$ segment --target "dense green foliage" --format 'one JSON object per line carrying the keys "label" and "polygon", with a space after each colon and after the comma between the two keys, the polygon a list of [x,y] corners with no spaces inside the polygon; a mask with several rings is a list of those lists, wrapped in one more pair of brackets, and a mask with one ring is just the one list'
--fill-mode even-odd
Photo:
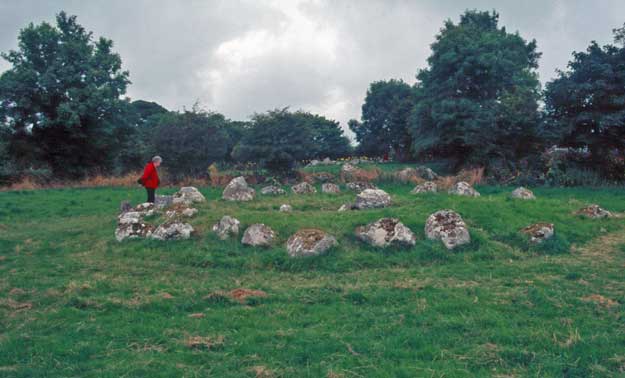
{"label": "dense green foliage", "polygon": [[260,166],[275,173],[286,174],[291,173],[298,161],[316,158],[339,157],[349,153],[349,142],[343,135],[338,123],[316,115],[301,111],[291,112],[286,108],[253,115],[250,125],[233,151],[233,157],[237,160],[243,162],[258,162]]}
{"label": "dense green foliage", "polygon": [[[140,240],[118,243],[113,235],[120,200],[142,201],[143,191],[120,188],[0,192],[0,376],[13,378],[58,377],[296,377],[559,377],[619,377],[625,360],[623,324],[624,303],[625,226],[622,219],[588,220],[570,214],[587,203],[597,203],[611,211],[625,212],[621,189],[536,189],[537,201],[512,201],[508,189],[479,187],[481,198],[465,198],[440,194],[421,197],[409,195],[410,186],[384,185],[395,201],[391,208],[337,214],[339,205],[353,199],[354,194],[271,197],[260,197],[251,203],[232,203],[220,200],[220,189],[201,189],[208,200],[191,221],[199,234],[192,240],[166,243]],[[353,228],[384,216],[397,217],[417,234],[417,246],[406,250],[379,250],[360,243],[353,236]],[[424,240],[423,227],[428,214],[443,208],[458,210],[469,226],[474,243],[451,254],[440,243]],[[209,230],[226,213],[241,219],[243,228],[255,222],[265,223],[278,232],[277,246],[266,250],[241,246],[239,238],[222,242]],[[341,244],[324,257],[299,260],[288,259],[284,247],[285,240],[301,227],[318,227],[333,233]],[[529,249],[517,235],[518,229],[538,220],[554,222],[559,239],[556,248]],[[223,293],[240,287],[264,291],[267,295],[237,302]],[[185,344],[193,336],[209,338],[214,346],[193,348]],[[295,207],[291,214],[276,211],[283,201]],[[577,245],[570,254],[559,249],[565,241]]]}
{"label": "dense green foliage", "polygon": [[455,158],[457,165],[476,164],[487,166],[495,159],[514,160],[527,154],[534,146],[539,117],[537,102],[539,98],[539,82],[535,71],[540,55],[536,50],[536,41],[527,42],[518,34],[508,33],[505,28],[498,26],[499,14],[492,12],[467,11],[462,15],[458,24],[448,20],[432,45],[432,53],[428,60],[428,67],[418,73],[417,94],[412,125],[414,152],[423,157],[430,156]]}
{"label": "dense green foliage", "polygon": [[414,90],[407,84],[400,80],[390,80],[388,81],[378,81],[371,84],[367,92],[362,109],[362,118],[361,122],[352,121],[349,125],[355,135],[358,142],[358,153],[364,156],[383,156],[392,152],[397,160],[401,161],[410,160],[411,156],[410,151],[412,140],[409,130],[409,117],[415,102]]}
{"label": "dense green foliage", "polygon": [[103,38],[94,41],[92,35],[76,22],[76,17],[61,12],[56,18],[55,27],[45,22],[39,25],[31,24],[20,31],[18,49],[2,55],[12,66],[0,76],[0,122],[11,130],[10,143],[11,154],[18,165],[27,166],[35,164],[49,166],[56,176],[77,177],[92,169],[110,170],[114,164],[113,158],[120,145],[118,140],[128,133],[125,108],[129,105],[120,99],[129,83],[128,72],[122,70],[120,57],[112,51],[113,41]]}
{"label": "dense green foliage", "polygon": [[625,166],[622,161],[625,156],[625,46],[622,39],[625,29],[615,30],[615,39],[621,46],[609,45],[602,47],[593,41],[585,52],[573,53],[573,60],[569,62],[567,71],[560,72],[558,78],[548,83],[545,95],[546,110],[548,121],[545,127],[547,134],[560,145],[582,150],[589,150],[588,165],[597,167],[608,176],[621,179],[625,174]]}

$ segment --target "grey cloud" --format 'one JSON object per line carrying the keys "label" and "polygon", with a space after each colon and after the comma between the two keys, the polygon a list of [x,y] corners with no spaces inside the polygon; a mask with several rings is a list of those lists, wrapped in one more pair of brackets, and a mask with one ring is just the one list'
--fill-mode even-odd
{"label": "grey cloud", "polygon": [[[18,30],[30,22],[52,21],[55,13],[63,9],[78,16],[81,23],[95,34],[113,39],[133,82],[128,96],[156,101],[171,109],[190,107],[198,98],[204,106],[234,119],[244,119],[253,113],[284,106],[314,111],[338,119],[344,126],[349,118],[360,118],[360,110],[369,82],[398,77],[413,84],[418,69],[425,66],[430,44],[446,19],[456,20],[465,9],[495,9],[501,14],[501,24],[511,31],[518,31],[526,39],[536,39],[542,55],[539,72],[543,83],[552,78],[557,68],[564,69],[572,51],[585,49],[591,39],[605,44],[611,41],[611,30],[622,25],[625,3],[613,0],[589,2],[581,0],[529,1],[501,1],[487,0],[461,1],[446,0],[410,1],[333,1],[325,0],[297,1],[286,0],[264,1],[106,1],[6,1],[0,2],[0,52],[15,48]],[[2,61],[0,71],[9,67]]]}

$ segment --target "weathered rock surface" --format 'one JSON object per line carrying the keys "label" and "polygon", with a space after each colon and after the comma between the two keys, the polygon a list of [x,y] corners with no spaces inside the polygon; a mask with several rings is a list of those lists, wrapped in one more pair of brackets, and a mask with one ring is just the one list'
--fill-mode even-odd
{"label": "weathered rock surface", "polygon": [[458,246],[469,243],[471,240],[467,227],[461,216],[457,213],[451,210],[441,210],[432,214],[427,218],[425,228],[425,234],[428,239],[433,240],[441,240],[446,248],[450,250]]}
{"label": "weathered rock surface", "polygon": [[179,207],[175,205],[171,207],[165,212],[165,216],[168,218],[174,218],[185,217],[189,218],[195,216],[198,212],[198,210],[194,208],[184,207]]}
{"label": "weathered rock surface", "polygon": [[530,190],[524,187],[518,187],[520,188],[516,188],[511,194],[511,197],[517,199],[529,200],[533,200],[536,198],[533,192]]}
{"label": "weathered rock surface", "polygon": [[175,204],[182,203],[188,205],[195,203],[200,203],[206,201],[205,197],[201,194],[197,188],[193,187],[182,187],[178,192],[173,195],[172,203]]}
{"label": "weathered rock surface", "polygon": [[429,181],[423,183],[416,186],[410,193],[413,194],[433,193],[437,193],[438,187],[436,183]]}
{"label": "weathered rock surface", "polygon": [[323,193],[336,194],[341,192],[340,187],[337,185],[333,183],[325,183],[323,184],[322,185],[322,191]]}
{"label": "weathered rock surface", "polygon": [[158,193],[155,197],[155,201],[154,203],[156,208],[162,209],[170,206],[173,204],[174,196],[172,195],[158,195]]}
{"label": "weathered rock surface", "polygon": [[423,166],[419,166],[415,168],[416,174],[419,177],[426,180],[435,180],[439,178],[439,175],[437,174],[431,169],[427,167]]}
{"label": "weathered rock surface", "polygon": [[153,225],[146,223],[139,219],[138,221],[133,223],[129,222],[123,223],[119,223],[115,231],[115,236],[116,240],[120,242],[126,239],[141,238],[149,237],[154,229]]}
{"label": "weathered rock surface", "polygon": [[531,243],[538,244],[553,237],[555,233],[554,225],[550,223],[537,223],[523,228],[520,232],[528,236]]}
{"label": "weathered rock surface", "polygon": [[365,226],[356,227],[355,234],[357,238],[367,243],[376,247],[386,247],[391,246],[403,247],[414,246],[416,243],[416,237],[414,233],[397,219],[395,218],[382,218],[377,221],[370,223]]}
{"label": "weathered rock surface", "polygon": [[300,183],[295,185],[291,188],[294,193],[297,194],[309,194],[316,193],[317,191],[315,187],[310,184],[306,182],[302,182]]}
{"label": "weathered rock surface", "polygon": [[336,239],[332,236],[321,230],[317,229],[301,229],[291,236],[286,243],[287,254],[291,257],[304,257],[321,255],[337,244]]}
{"label": "weathered rock surface", "polygon": [[292,212],[292,206],[287,204],[282,204],[279,209],[280,212]]}
{"label": "weathered rock surface", "polygon": [[391,198],[389,194],[384,191],[380,189],[366,189],[357,195],[356,200],[354,204],[354,208],[359,210],[377,208],[381,208],[386,207],[391,205]]}
{"label": "weathered rock surface", "polygon": [[286,191],[280,187],[274,185],[270,185],[270,186],[263,187],[261,190],[261,194],[266,195],[285,195]]}
{"label": "weathered rock surface", "polygon": [[154,230],[150,236],[151,238],[159,240],[168,240],[189,239],[194,230],[190,224],[177,221],[172,222],[166,222],[160,225]]}
{"label": "weathered rock surface", "polygon": [[241,241],[243,245],[258,246],[263,247],[270,246],[274,240],[276,236],[275,232],[269,227],[263,224],[253,224],[246,229],[244,233],[243,237]]}
{"label": "weathered rock surface", "polygon": [[226,215],[221,218],[219,222],[213,225],[212,229],[217,235],[220,239],[224,240],[231,236],[234,236],[239,234],[240,221],[237,219]]}
{"label": "weathered rock surface", "polygon": [[449,194],[464,196],[479,197],[481,193],[477,192],[469,183],[462,181],[457,183],[449,190]]}
{"label": "weathered rock surface", "polygon": [[359,193],[366,189],[377,189],[377,187],[373,184],[369,182],[365,181],[357,181],[353,182],[350,182],[345,185],[348,189],[353,191]]}
{"label": "weathered rock surface", "polygon": [[416,169],[412,168],[405,168],[395,173],[395,176],[398,181],[406,183],[407,182],[413,182],[415,181],[417,177],[417,173]]}
{"label": "weathered rock surface", "polygon": [[229,184],[225,188],[222,194],[222,199],[230,201],[252,201],[255,197],[255,191],[253,188],[249,187],[244,177],[242,175],[231,180]]}
{"label": "weathered rock surface", "polygon": [[605,210],[596,204],[592,204],[575,212],[576,215],[580,215],[585,217],[594,219],[607,218],[614,216],[610,211]]}

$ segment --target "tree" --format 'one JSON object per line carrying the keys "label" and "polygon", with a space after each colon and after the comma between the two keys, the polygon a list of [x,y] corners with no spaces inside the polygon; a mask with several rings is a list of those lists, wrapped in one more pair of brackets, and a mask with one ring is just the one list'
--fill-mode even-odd
{"label": "tree", "polygon": [[428,67],[417,74],[416,103],[411,122],[414,152],[422,157],[429,156],[452,159],[456,167],[466,164],[477,164],[487,166],[491,162],[499,159],[513,161],[522,157],[538,147],[537,128],[539,121],[538,103],[540,86],[536,71],[540,54],[536,50],[536,41],[527,42],[517,33],[508,33],[504,27],[498,27],[499,15],[495,12],[465,11],[457,25],[448,20],[432,45],[432,53],[428,60]]}
{"label": "tree", "polygon": [[302,111],[299,111],[292,114],[294,119],[294,123],[303,127],[310,129],[312,136],[312,141],[313,147],[306,158],[310,159],[314,158],[319,159],[330,158],[334,159],[349,156],[351,152],[351,148],[349,140],[344,134],[338,122],[321,116]]}
{"label": "tree", "polygon": [[76,22],[76,17],[62,12],[56,16],[56,27],[44,22],[36,26],[32,24],[21,30],[18,39],[18,49],[1,55],[13,66],[0,76],[0,121],[11,129],[11,151],[16,159],[26,165],[32,163],[31,159],[36,159],[49,165],[58,176],[69,177],[80,176],[94,169],[108,170],[112,167],[117,146],[118,129],[130,126],[124,120],[125,104],[121,98],[130,82],[127,71],[122,71],[120,56],[112,51],[113,41],[103,38],[94,41],[92,35]]}
{"label": "tree", "polygon": [[222,114],[203,111],[195,105],[191,111],[162,113],[148,132],[149,140],[147,156],[159,155],[165,160],[163,164],[172,180],[177,181],[187,176],[198,177],[206,176],[208,167],[214,162],[225,160],[228,152],[232,145],[228,132],[229,122]]}
{"label": "tree", "polygon": [[237,160],[243,162],[255,162],[277,174],[286,174],[290,173],[298,161],[310,158],[314,149],[313,139],[314,135],[311,129],[302,117],[288,111],[288,108],[269,111],[261,114],[255,114],[252,118],[252,123],[233,152],[233,157]]}
{"label": "tree", "polygon": [[409,130],[409,117],[415,102],[414,90],[402,80],[392,80],[386,81],[378,81],[371,84],[367,92],[365,101],[362,107],[362,123],[350,122],[350,128],[354,132],[359,143],[358,152],[368,156],[381,156],[393,151],[399,160],[405,161],[411,158],[410,148],[412,139]]}
{"label": "tree", "polygon": [[[595,168],[599,168],[605,172],[611,164],[607,164],[614,156],[624,159],[625,153],[625,27],[614,30],[615,44],[601,47],[593,40],[585,52],[573,52],[573,59],[569,62],[567,71],[560,71],[557,78],[546,85],[545,102],[548,120],[545,131],[559,146],[588,150],[590,154],[590,159]],[[624,172],[620,171],[621,178]]]}

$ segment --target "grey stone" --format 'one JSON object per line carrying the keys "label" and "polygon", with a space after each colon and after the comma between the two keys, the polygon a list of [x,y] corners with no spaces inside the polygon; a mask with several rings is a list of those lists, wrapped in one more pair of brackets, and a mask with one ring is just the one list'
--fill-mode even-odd
{"label": "grey stone", "polygon": [[303,229],[298,231],[288,239],[286,246],[287,252],[290,257],[302,257],[315,256],[323,254],[338,244],[334,237],[319,229]]}
{"label": "grey stone", "polygon": [[221,218],[219,222],[212,226],[212,230],[217,234],[220,239],[224,240],[231,236],[238,235],[239,231],[240,221],[237,219],[226,215]]}
{"label": "grey stone", "polygon": [[391,198],[389,194],[384,191],[380,189],[364,189],[361,193],[357,195],[356,200],[354,204],[354,208],[359,210],[377,208],[381,208],[386,207],[391,205]]}
{"label": "grey stone", "polygon": [[465,223],[459,214],[451,210],[441,210],[432,214],[426,219],[425,232],[427,238],[433,240],[441,240],[447,249],[451,249],[464,244],[470,243],[471,239]]}
{"label": "grey stone", "polygon": [[429,181],[423,183],[416,186],[410,193],[413,194],[434,193],[436,193],[438,189],[437,184],[433,182]]}
{"label": "grey stone", "polygon": [[266,195],[285,195],[286,191],[280,187],[279,187],[275,185],[272,185],[264,187],[261,190],[261,194]]}
{"label": "grey stone", "polygon": [[244,177],[240,175],[239,177],[232,179],[223,191],[222,198],[229,201],[252,201],[255,197],[255,191],[253,188],[249,187]]}
{"label": "grey stone", "polygon": [[356,227],[355,233],[356,237],[364,242],[365,242],[376,247],[387,247],[391,246],[404,247],[414,246],[416,243],[416,237],[414,233],[397,219],[395,218],[383,218],[364,226]]}
{"label": "grey stone", "polygon": [[333,183],[325,183],[323,184],[322,185],[322,191],[323,193],[336,194],[340,193],[341,191],[339,186]]}
{"label": "grey stone", "polygon": [[273,242],[276,236],[275,232],[269,227],[263,224],[253,224],[246,229],[241,240],[242,244],[251,246],[262,247],[266,247],[270,246]]}
{"label": "grey stone", "polygon": [[511,197],[516,199],[529,200],[533,200],[536,198],[534,194],[531,190],[528,189],[523,187],[518,187],[520,188],[516,188],[511,194]]}
{"label": "grey stone", "polygon": [[295,185],[291,188],[294,193],[297,194],[309,194],[316,193],[317,191],[315,187],[306,182],[302,182],[300,183]]}
{"label": "grey stone", "polygon": [[550,223],[537,223],[526,227],[521,230],[520,232],[528,236],[531,243],[535,244],[539,244],[553,237],[555,233],[554,225]]}
{"label": "grey stone", "polygon": [[173,196],[172,204],[177,204],[181,203],[187,205],[204,202],[206,201],[205,197],[201,194],[197,188],[193,187],[183,187],[178,191]]}
{"label": "grey stone", "polygon": [[481,193],[477,192],[469,183],[462,181],[457,183],[449,190],[449,194],[459,195],[462,196],[479,197]]}
{"label": "grey stone", "polygon": [[152,239],[161,240],[170,240],[189,239],[194,230],[190,224],[176,221],[172,222],[166,222],[160,225],[154,230],[150,236]]}

